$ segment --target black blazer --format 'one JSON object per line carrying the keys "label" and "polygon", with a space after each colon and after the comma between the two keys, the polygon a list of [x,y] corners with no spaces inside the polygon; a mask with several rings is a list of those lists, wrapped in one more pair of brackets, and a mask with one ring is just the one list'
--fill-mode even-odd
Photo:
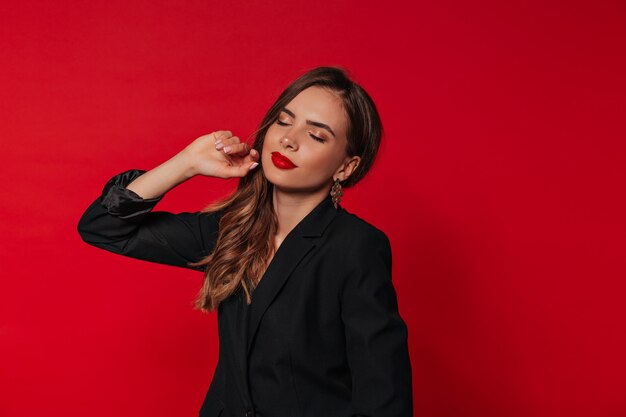
{"label": "black blazer", "polygon": [[[412,383],[407,341],[407,327],[398,312],[396,295],[391,278],[391,253],[389,241],[383,232],[342,208],[336,209],[328,196],[304,218],[286,237],[252,295],[252,302],[248,307],[241,291],[222,302],[218,309],[219,357],[212,381],[200,410],[201,417],[290,417],[348,417],[352,416],[403,417],[412,416]],[[116,175],[107,182],[102,193],[87,209],[78,223],[78,231],[85,242],[111,252],[139,259],[198,270],[187,265],[211,253],[217,240],[220,213],[183,212],[176,214],[151,210],[161,198],[144,199],[124,187],[146,171],[134,169]]]}

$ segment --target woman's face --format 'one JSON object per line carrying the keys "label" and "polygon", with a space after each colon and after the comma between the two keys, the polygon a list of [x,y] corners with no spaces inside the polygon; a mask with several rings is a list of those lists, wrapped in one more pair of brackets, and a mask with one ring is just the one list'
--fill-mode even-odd
{"label": "woman's face", "polygon": [[349,158],[346,153],[347,139],[346,133],[348,120],[340,97],[329,90],[314,86],[302,91],[282,109],[277,119],[269,128],[266,134],[261,155],[262,167],[266,178],[277,188],[285,191],[314,192],[331,186],[334,178],[344,180],[355,167],[359,160],[358,156]]}

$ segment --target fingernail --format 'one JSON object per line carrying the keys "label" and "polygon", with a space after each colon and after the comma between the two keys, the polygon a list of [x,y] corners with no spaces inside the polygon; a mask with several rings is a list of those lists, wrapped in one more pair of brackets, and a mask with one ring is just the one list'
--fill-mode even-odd
{"label": "fingernail", "polygon": [[258,163],[256,162],[252,164],[251,164],[249,168],[251,170],[257,167],[258,165]]}
{"label": "fingernail", "polygon": [[215,146],[217,150],[219,150],[223,147],[225,146],[221,143],[216,143],[216,146]]}
{"label": "fingernail", "polygon": [[222,139],[217,139],[215,142],[216,145],[220,143],[221,143]]}
{"label": "fingernail", "polygon": [[224,147],[224,149],[223,149],[225,153],[229,153],[231,149],[230,147]]}

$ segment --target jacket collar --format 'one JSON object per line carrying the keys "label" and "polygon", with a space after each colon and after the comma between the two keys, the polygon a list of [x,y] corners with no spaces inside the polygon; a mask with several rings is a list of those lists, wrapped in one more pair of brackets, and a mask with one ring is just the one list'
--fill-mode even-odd
{"label": "jacket collar", "polygon": [[339,210],[343,209],[338,203],[338,208],[335,209],[330,195],[327,195],[319,204],[296,225],[290,234],[298,235],[304,237],[318,237],[322,235],[327,227],[334,218]]}
{"label": "jacket collar", "polygon": [[267,309],[291,275],[294,269],[305,256],[310,251],[316,246],[318,240],[309,238],[322,236],[324,232],[342,207],[335,209],[330,194],[316,206],[316,207],[299,222],[285,238],[268,267],[252,296],[252,302],[250,306],[247,340],[247,352],[249,353],[262,318]]}
{"label": "jacket collar", "polygon": [[236,374],[235,380],[243,399],[250,399],[247,377],[248,358],[261,321],[265,312],[271,304],[287,281],[298,264],[317,244],[319,240],[314,238],[322,236],[339,211],[343,210],[339,204],[336,210],[329,195],[299,222],[285,238],[269,265],[262,278],[252,295],[252,302],[249,306],[245,306],[245,298],[242,294],[224,300],[220,305],[220,316],[219,325],[222,330],[220,334],[226,338],[219,343],[229,347],[223,351],[227,354],[232,365],[240,370]]}

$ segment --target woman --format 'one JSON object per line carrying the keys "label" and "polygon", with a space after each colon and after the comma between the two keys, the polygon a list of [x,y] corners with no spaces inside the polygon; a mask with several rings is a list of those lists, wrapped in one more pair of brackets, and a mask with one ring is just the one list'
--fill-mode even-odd
{"label": "woman", "polygon": [[[78,230],[85,242],[115,253],[139,259],[204,271],[204,282],[195,304],[202,311],[217,310],[220,347],[218,363],[199,415],[205,417],[228,416],[262,417],[399,416],[412,416],[411,367],[408,354],[406,325],[398,313],[396,295],[391,279],[391,249],[386,234],[339,206],[342,188],[356,184],[370,169],[377,153],[382,132],[379,116],[369,95],[340,68],[320,67],[303,74],[283,91],[263,119],[251,148],[229,131],[218,131],[198,138],[172,158],[150,171],[132,169],[114,176],[80,219]],[[195,175],[223,178],[241,177],[233,196],[197,212],[174,213],[151,211],[167,191]]]}

